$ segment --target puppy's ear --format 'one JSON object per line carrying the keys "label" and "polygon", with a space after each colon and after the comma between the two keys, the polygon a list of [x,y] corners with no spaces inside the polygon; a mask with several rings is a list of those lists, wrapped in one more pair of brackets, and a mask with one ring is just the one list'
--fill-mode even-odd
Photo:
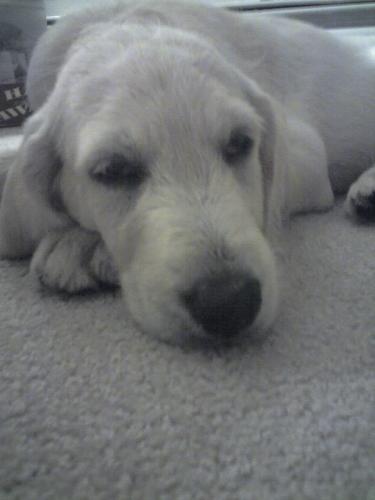
{"label": "puppy's ear", "polygon": [[256,110],[263,121],[263,127],[259,154],[259,158],[262,166],[264,193],[264,209],[266,225],[266,229],[270,229],[270,226],[279,226],[285,209],[286,197],[285,188],[287,184],[286,180],[288,159],[287,154],[287,148],[283,112],[280,106],[253,81],[247,79],[244,83],[244,89],[246,96],[250,103]]}
{"label": "puppy's ear", "polygon": [[57,208],[53,195],[54,194],[53,187],[56,177],[61,170],[62,164],[56,150],[50,128],[49,121],[44,117],[39,115],[36,120],[27,124],[24,131],[24,140],[19,154],[20,170],[24,180],[25,185],[31,194],[36,197],[39,203],[46,205],[50,208]]}
{"label": "puppy's ear", "polygon": [[61,163],[55,149],[51,135],[50,125],[43,108],[25,124],[23,141],[7,176],[0,206],[0,255],[8,257],[21,257],[29,255],[48,230],[67,225],[67,216],[62,212],[55,188],[57,177],[61,168]]}

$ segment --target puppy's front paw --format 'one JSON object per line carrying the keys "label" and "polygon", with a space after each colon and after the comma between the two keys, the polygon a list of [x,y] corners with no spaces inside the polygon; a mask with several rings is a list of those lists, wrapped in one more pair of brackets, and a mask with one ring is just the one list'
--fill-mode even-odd
{"label": "puppy's front paw", "polygon": [[117,270],[110,255],[109,254],[102,240],[100,240],[96,246],[93,252],[89,263],[89,267],[92,273],[96,278],[99,281],[103,284],[109,286],[119,286],[120,282]]}
{"label": "puppy's front paw", "polygon": [[362,174],[357,181],[353,183],[349,190],[346,200],[345,205],[346,212],[351,215],[363,220],[375,220],[375,166]]}
{"label": "puppy's front paw", "polygon": [[96,245],[100,242],[100,237],[95,233],[87,231],[79,227],[75,227],[62,230],[52,231],[46,235],[39,245],[33,257],[31,264],[31,271],[35,273],[42,284],[52,289],[69,293],[75,293],[98,288],[98,283],[91,271],[89,265],[90,260]]}

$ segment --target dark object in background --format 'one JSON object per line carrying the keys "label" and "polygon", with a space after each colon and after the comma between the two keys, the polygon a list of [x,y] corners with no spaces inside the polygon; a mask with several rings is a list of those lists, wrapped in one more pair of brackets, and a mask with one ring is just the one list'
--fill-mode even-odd
{"label": "dark object in background", "polygon": [[12,83],[8,84],[0,84],[0,127],[19,126],[30,113],[30,111],[25,93],[24,83]]}
{"label": "dark object in background", "polygon": [[10,0],[0,3],[0,127],[19,126],[30,113],[25,92],[25,87],[27,68],[35,43],[46,28],[46,16],[43,0]]}

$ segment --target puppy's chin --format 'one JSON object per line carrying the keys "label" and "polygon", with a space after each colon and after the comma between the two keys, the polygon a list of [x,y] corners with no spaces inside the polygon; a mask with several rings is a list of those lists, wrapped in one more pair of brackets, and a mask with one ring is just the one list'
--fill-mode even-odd
{"label": "puppy's chin", "polygon": [[[161,336],[156,331],[150,332],[153,337],[162,342],[170,346],[185,349],[201,349],[218,351],[239,348],[250,348],[260,346],[266,341],[272,332],[272,328],[264,329],[257,327],[250,327],[235,335],[224,336],[222,335],[207,334],[202,328],[196,325],[187,325],[180,328],[176,328],[174,332],[166,329]],[[143,325],[138,325],[141,330]]]}

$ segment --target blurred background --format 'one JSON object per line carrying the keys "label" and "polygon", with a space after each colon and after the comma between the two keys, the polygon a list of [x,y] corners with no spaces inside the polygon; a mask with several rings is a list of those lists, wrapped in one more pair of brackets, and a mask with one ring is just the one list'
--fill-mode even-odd
{"label": "blurred background", "polygon": [[[0,127],[20,125],[29,112],[25,91],[25,83],[28,64],[35,43],[48,26],[52,26],[61,16],[84,7],[103,5],[108,5],[108,0],[0,0]],[[334,31],[340,36],[350,37],[355,43],[360,43],[365,51],[375,58],[375,2],[366,0],[207,0],[201,0],[207,3],[241,11],[245,15],[261,15],[265,13],[275,16],[283,15],[309,22]],[[138,0],[124,0],[136,4]]]}

